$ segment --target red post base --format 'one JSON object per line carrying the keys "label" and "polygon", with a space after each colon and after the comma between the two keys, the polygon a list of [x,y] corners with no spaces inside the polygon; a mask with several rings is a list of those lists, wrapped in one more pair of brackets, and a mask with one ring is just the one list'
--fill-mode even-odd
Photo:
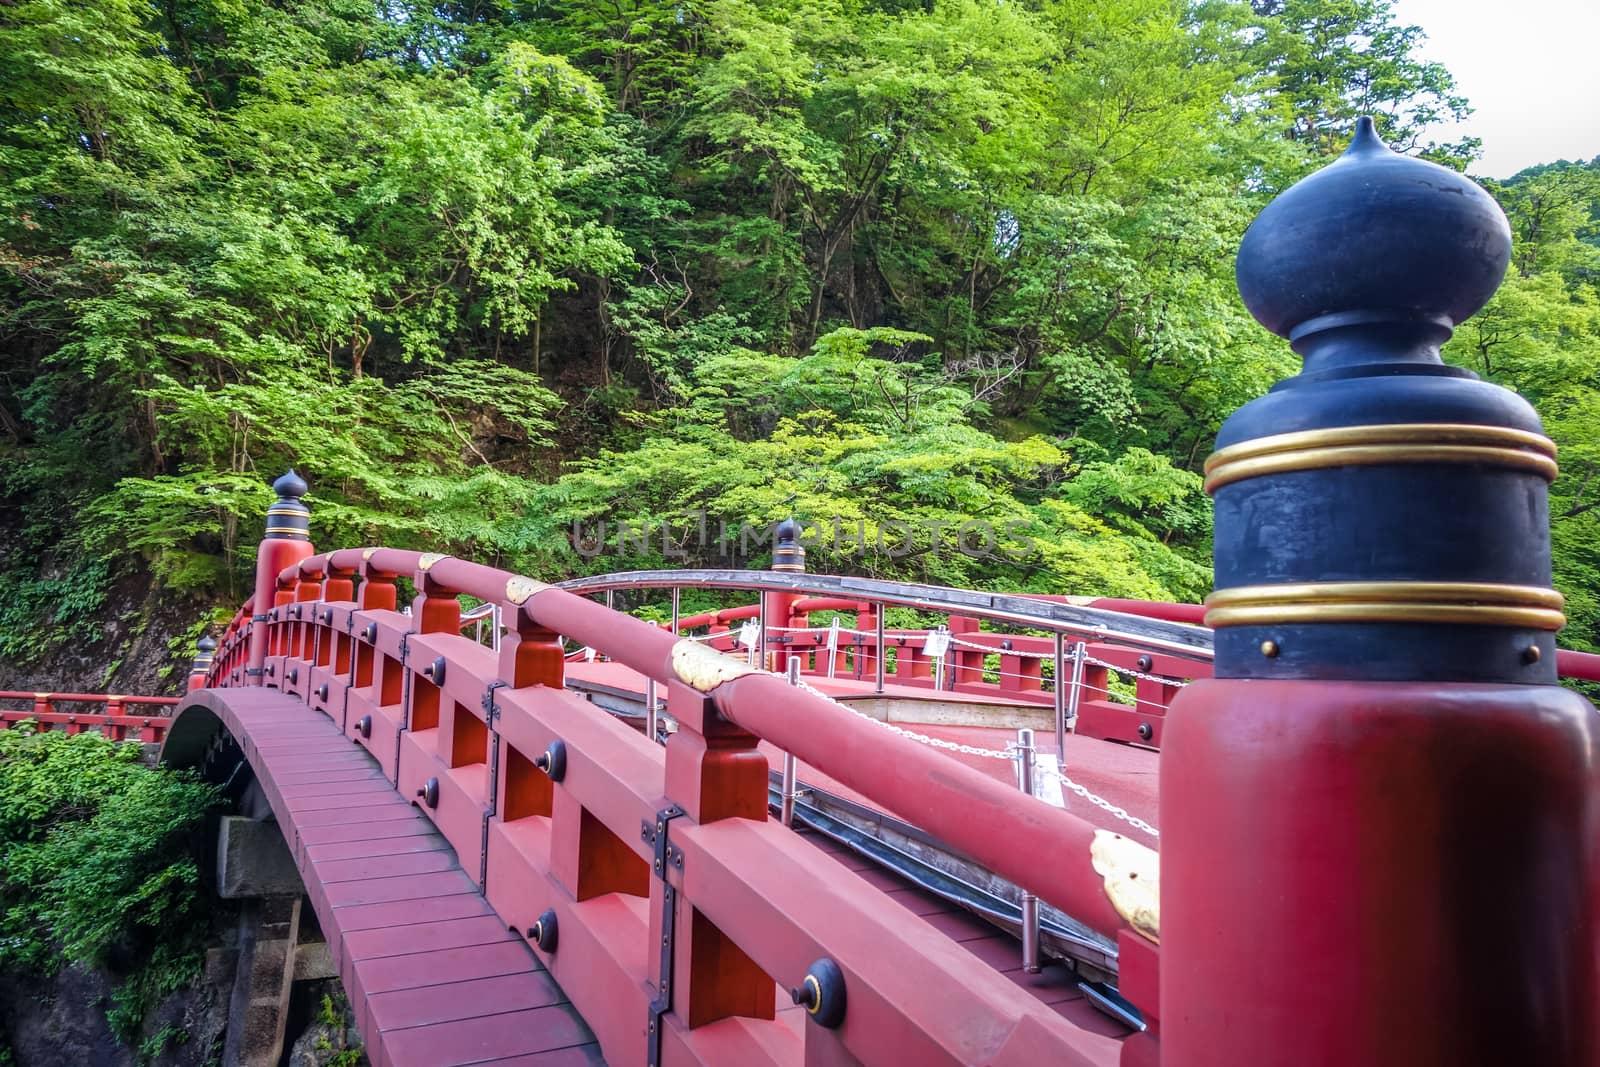
{"label": "red post base", "polygon": [[[258,549],[254,603],[256,613],[264,614],[274,606],[278,576],[282,570],[312,556],[315,550],[309,541],[279,538],[269,538],[262,541]],[[248,666],[250,672],[247,684],[257,685],[265,684],[261,672],[268,654],[268,638],[265,626],[258,625],[251,630]]]}
{"label": "red post base", "polygon": [[1296,1064],[1383,1067],[1545,1064],[1586,1067],[1596,1062],[1596,899],[1592,853],[1596,827],[1595,710],[1572,692],[1544,686],[1207,680],[1185,689],[1167,719],[1161,786],[1162,880],[1160,1017],[1163,1067]]}

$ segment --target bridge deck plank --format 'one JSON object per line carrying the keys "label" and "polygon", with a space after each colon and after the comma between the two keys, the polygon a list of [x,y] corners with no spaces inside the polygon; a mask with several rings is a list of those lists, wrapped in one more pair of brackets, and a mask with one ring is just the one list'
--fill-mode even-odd
{"label": "bridge deck plank", "polygon": [[239,740],[287,840],[353,1006],[373,1067],[446,1067],[469,1064],[591,1065],[604,1063],[592,1032],[526,944],[508,930],[461,868],[444,838],[408,799],[400,797],[371,757],[350,745],[335,722],[292,697],[266,687],[204,691],[200,697]]}

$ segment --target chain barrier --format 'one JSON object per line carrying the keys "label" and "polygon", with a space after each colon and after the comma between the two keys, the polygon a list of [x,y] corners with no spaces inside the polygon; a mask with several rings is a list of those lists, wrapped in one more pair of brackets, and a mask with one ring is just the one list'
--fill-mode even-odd
{"label": "chain barrier", "polygon": [[[1002,751],[957,743],[914,732],[872,717],[811,686],[801,680],[797,687],[849,712],[874,723],[889,731],[935,748],[981,757],[1002,759],[1013,762],[1019,757],[1013,741],[1007,751]],[[1039,770],[1059,780],[1066,789],[1116,818],[1158,839],[1161,835],[1154,826],[1094,793],[1059,770],[1046,767]]]}
{"label": "chain barrier", "polygon": [[876,724],[888,731],[936,748],[976,756],[1014,761],[1016,757],[1013,751],[1002,751],[957,743],[914,732],[876,718],[840,701],[801,680],[797,687],[856,716]]}
{"label": "chain barrier", "polygon": [[1158,839],[1161,835],[1155,827],[1131,814],[1125,809],[1095,794],[1057,769],[1043,768],[1044,773],[1059,780],[1066,789],[1116,818]]}
{"label": "chain barrier", "polygon": [[[1101,667],[1122,675],[1154,682],[1172,688],[1185,688],[1191,683],[1166,676],[1156,675],[1108,662],[1086,654],[1084,658],[1085,663]],[[950,645],[991,655],[1010,655],[1048,661],[1054,658],[1054,652],[1038,653],[1014,649],[1000,649],[963,640],[951,634]],[[1135,706],[1139,703],[1136,699],[1107,688],[1079,682],[1083,690],[1100,694],[1111,701],[1129,707]],[[769,627],[775,632],[826,635],[827,629],[804,627]],[[996,668],[984,672],[999,677],[1009,677],[1027,680],[1040,680],[1035,676]],[[876,637],[872,632],[840,628],[839,633],[867,637]],[[1169,706],[1149,700],[1151,706],[1167,710]],[[851,649],[840,648],[841,653]]]}
{"label": "chain barrier", "polygon": [[1109,663],[1098,659],[1085,653],[1085,662],[1136,678],[1151,681],[1174,688],[1186,688],[1190,683],[1165,676],[1156,675]]}

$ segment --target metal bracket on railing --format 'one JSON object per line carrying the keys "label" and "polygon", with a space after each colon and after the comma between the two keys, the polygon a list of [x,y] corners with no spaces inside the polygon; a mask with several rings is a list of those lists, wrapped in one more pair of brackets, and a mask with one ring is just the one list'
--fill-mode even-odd
{"label": "metal bracket on railing", "polygon": [[509,686],[507,682],[498,679],[488,683],[481,699],[481,705],[485,713],[486,725],[491,734],[490,743],[487,790],[488,795],[481,822],[480,873],[479,887],[487,892],[487,882],[489,847],[489,826],[492,819],[498,812],[498,783],[500,771],[500,744],[496,725],[499,713],[494,697],[496,689]]}
{"label": "metal bracket on railing", "polygon": [[496,689],[509,686],[504,680],[495,680],[488,684],[482,697],[480,703],[486,717],[486,724],[492,729],[495,725],[499,714],[494,695]]}
{"label": "metal bracket on railing", "polygon": [[643,821],[641,827],[641,838],[654,846],[654,875],[661,879],[663,888],[662,937],[660,961],[660,989],[648,1005],[647,1067],[659,1067],[661,1055],[661,1034],[664,1015],[671,1010],[675,940],[675,918],[676,890],[667,876],[669,866],[682,870],[684,854],[669,843],[668,828],[670,821],[684,814],[683,810],[675,805],[668,805],[656,814],[654,821]]}

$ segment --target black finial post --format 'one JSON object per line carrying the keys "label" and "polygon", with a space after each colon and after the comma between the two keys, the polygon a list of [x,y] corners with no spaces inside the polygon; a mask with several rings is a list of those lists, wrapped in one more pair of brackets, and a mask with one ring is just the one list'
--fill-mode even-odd
{"label": "black finial post", "polygon": [[1236,262],[1240,292],[1253,315],[1304,357],[1303,371],[1236,412],[1223,426],[1205,476],[1215,503],[1215,584],[1205,619],[1215,630],[1215,678],[1194,683],[1173,702],[1164,731],[1161,790],[1160,1060],[1189,1067],[1304,1061],[1395,1067],[1412,1064],[1591,1063],[1596,954],[1594,709],[1554,683],[1554,635],[1565,620],[1552,584],[1547,494],[1556,453],[1531,406],[1515,394],[1441,362],[1438,347],[1493,294],[1509,263],[1510,229],[1494,199],[1457,172],[1389,151],[1364,119],[1347,153],[1270,203],[1246,233]]}
{"label": "black finial post", "polygon": [[193,659],[188,681],[188,689],[192,690],[204,687],[218,645],[216,641],[207,635],[197,641],[197,653]]}
{"label": "black finial post", "polygon": [[308,484],[292,468],[273,483],[272,488],[278,495],[278,499],[267,510],[266,538],[271,539],[309,540],[310,512],[302,499],[308,491]]}
{"label": "black finial post", "polygon": [[800,541],[802,531],[801,526],[792,516],[778,523],[775,532],[773,559],[770,569],[776,571],[805,572],[805,550]]}

